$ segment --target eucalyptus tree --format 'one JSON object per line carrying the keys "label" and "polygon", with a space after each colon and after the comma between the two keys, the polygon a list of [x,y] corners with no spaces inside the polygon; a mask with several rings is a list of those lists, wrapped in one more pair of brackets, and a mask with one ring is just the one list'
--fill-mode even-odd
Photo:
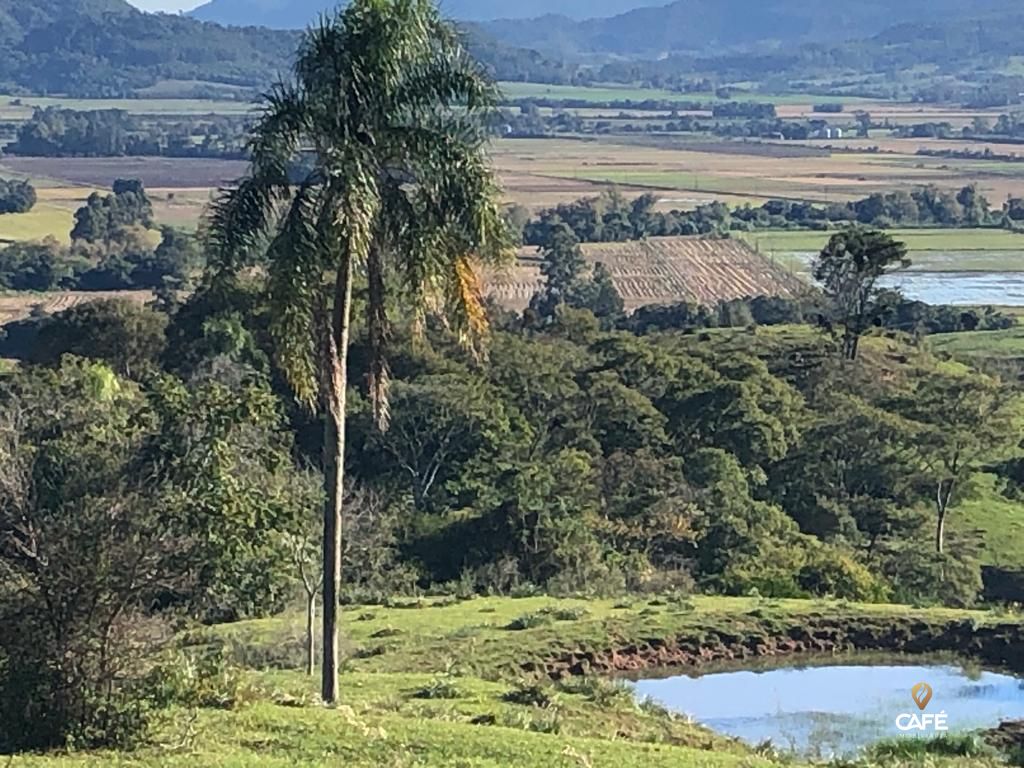
{"label": "eucalyptus tree", "polygon": [[495,85],[464,49],[457,32],[428,0],[357,0],[304,33],[291,76],[276,85],[267,96],[250,141],[251,166],[246,176],[213,204],[208,229],[214,279],[264,261],[272,310],[271,331],[280,365],[300,401],[325,413],[323,460],[325,482],[324,543],[323,700],[337,701],[338,636],[337,631],[344,477],[346,393],[354,282],[365,283],[366,331],[372,353],[366,383],[378,428],[387,429],[389,376],[384,349],[388,338],[387,293],[395,292],[421,325],[429,311],[442,314],[468,346],[476,348],[487,326],[478,273],[480,264],[502,260],[509,251],[496,182],[486,151],[486,132],[498,97]]}

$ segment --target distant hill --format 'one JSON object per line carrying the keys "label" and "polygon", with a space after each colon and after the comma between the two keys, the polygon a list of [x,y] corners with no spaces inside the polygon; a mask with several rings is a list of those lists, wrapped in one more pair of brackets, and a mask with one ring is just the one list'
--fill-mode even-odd
{"label": "distant hill", "polygon": [[[441,0],[440,4],[446,16],[463,21],[488,21],[498,19],[528,19],[555,12],[567,18],[578,19],[611,16],[641,7],[663,4],[664,0],[575,0],[519,0],[513,3],[506,0]],[[227,25],[242,26],[256,25],[283,29],[302,28],[323,12],[334,9],[339,3],[335,0],[210,0],[190,13],[193,18]]]}
{"label": "distant hill", "polygon": [[[576,21],[563,15],[550,15],[535,19],[490,21],[480,26],[494,38],[512,46],[526,46],[551,55],[594,53],[634,56],[657,56],[669,52],[705,53],[744,49],[767,49],[801,43],[834,44],[878,34],[895,25],[921,26],[1000,12],[1019,11],[1019,0],[903,0],[897,4],[887,0],[860,0],[844,3],[815,2],[811,0],[679,0],[656,7],[640,7],[613,17]],[[561,11],[559,2],[549,3],[549,11]]]}
{"label": "distant hill", "polygon": [[296,34],[258,29],[227,29],[180,16],[145,14],[122,0],[0,0],[0,88],[8,92],[54,93],[81,96],[123,96],[161,80],[210,81],[241,86],[263,87],[286,65],[296,45]]}

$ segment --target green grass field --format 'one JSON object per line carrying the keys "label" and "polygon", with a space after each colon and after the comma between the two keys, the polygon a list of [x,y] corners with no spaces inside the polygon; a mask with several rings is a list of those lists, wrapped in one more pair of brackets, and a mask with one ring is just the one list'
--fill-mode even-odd
{"label": "green grass field", "polygon": [[[916,252],[935,251],[1017,251],[1024,255],[1024,235],[1000,229],[923,229],[897,229],[887,230],[888,234],[906,243],[910,251]],[[766,230],[743,233],[739,236],[764,251],[784,251],[793,252],[821,250],[835,232],[791,231],[776,231]]]}
{"label": "green grass field", "polygon": [[1024,360],[1024,325],[1005,330],[957,333],[934,335],[928,338],[932,349],[968,359],[981,358],[992,360]]}
{"label": "green grass field", "polygon": [[998,478],[994,475],[988,474],[979,477],[969,498],[962,501],[951,511],[950,527],[969,536],[976,532],[981,534],[982,548],[980,559],[983,564],[1016,570],[1024,568],[1024,504],[1006,498],[1000,491]]}
{"label": "green grass field", "polygon": [[[1024,235],[997,229],[894,229],[887,232],[908,246],[913,269],[918,271],[941,272],[1024,272]],[[786,231],[752,231],[737,235],[762,253],[776,254],[779,259],[797,253],[805,254],[820,252],[834,232]]]}
{"label": "green grass field", "polygon": [[[398,601],[390,607],[355,606],[345,609],[344,647],[349,656],[342,679],[343,705],[335,710],[319,706],[312,695],[316,682],[289,668],[298,663],[302,622],[298,614],[193,631],[186,641],[194,647],[222,646],[248,668],[245,704],[233,710],[170,711],[154,732],[155,744],[132,753],[58,754],[14,757],[3,764],[20,768],[78,768],[106,766],[239,768],[243,766],[493,768],[762,768],[802,765],[788,756],[776,760],[652,705],[639,703],[620,685],[591,676],[556,683],[524,678],[519,665],[569,651],[617,648],[667,637],[712,646],[723,636],[785,636],[790,629],[827,616],[840,632],[843,625],[885,627],[900,622],[938,633],[947,622],[971,620],[979,627],[1014,627],[1019,619],[999,614],[880,605],[854,605],[831,601],[771,601],[758,598],[643,597],[622,600],[559,600],[547,597],[413,600]],[[926,762],[904,762],[900,765],[987,766],[997,762],[926,756]],[[513,629],[516,619],[539,617],[528,629]]]}
{"label": "green grass field", "polygon": [[35,206],[32,211],[22,214],[0,214],[0,242],[17,242],[39,240],[52,237],[61,242],[69,242],[74,221],[73,212],[67,208],[56,205],[41,203]]}

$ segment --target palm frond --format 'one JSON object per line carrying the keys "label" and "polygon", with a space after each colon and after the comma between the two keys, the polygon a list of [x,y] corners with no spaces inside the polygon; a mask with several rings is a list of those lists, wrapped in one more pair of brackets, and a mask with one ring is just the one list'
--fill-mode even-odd
{"label": "palm frond", "polygon": [[321,198],[327,194],[324,188],[304,184],[295,194],[279,231],[269,247],[270,267],[268,283],[269,300],[272,313],[270,331],[275,342],[279,364],[295,394],[297,400],[312,410],[316,405],[321,389],[319,376],[323,344],[322,331],[317,322],[326,303],[324,276],[327,267],[321,237],[316,224],[319,218],[318,208],[325,203]]}
{"label": "palm frond", "polygon": [[246,265],[276,222],[277,209],[289,196],[289,169],[298,151],[305,126],[302,100],[296,88],[280,83],[265,98],[265,106],[249,141],[251,158],[249,171],[244,179],[235,186],[221,191],[211,205],[205,228],[209,262],[214,272],[227,273]]}

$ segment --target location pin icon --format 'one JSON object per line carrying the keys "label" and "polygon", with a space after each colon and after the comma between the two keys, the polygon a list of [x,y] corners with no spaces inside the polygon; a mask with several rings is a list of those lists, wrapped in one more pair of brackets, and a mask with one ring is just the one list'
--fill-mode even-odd
{"label": "location pin icon", "polygon": [[915,702],[921,711],[924,711],[933,697],[933,690],[929,684],[921,682],[916,685],[912,688],[912,697]]}

